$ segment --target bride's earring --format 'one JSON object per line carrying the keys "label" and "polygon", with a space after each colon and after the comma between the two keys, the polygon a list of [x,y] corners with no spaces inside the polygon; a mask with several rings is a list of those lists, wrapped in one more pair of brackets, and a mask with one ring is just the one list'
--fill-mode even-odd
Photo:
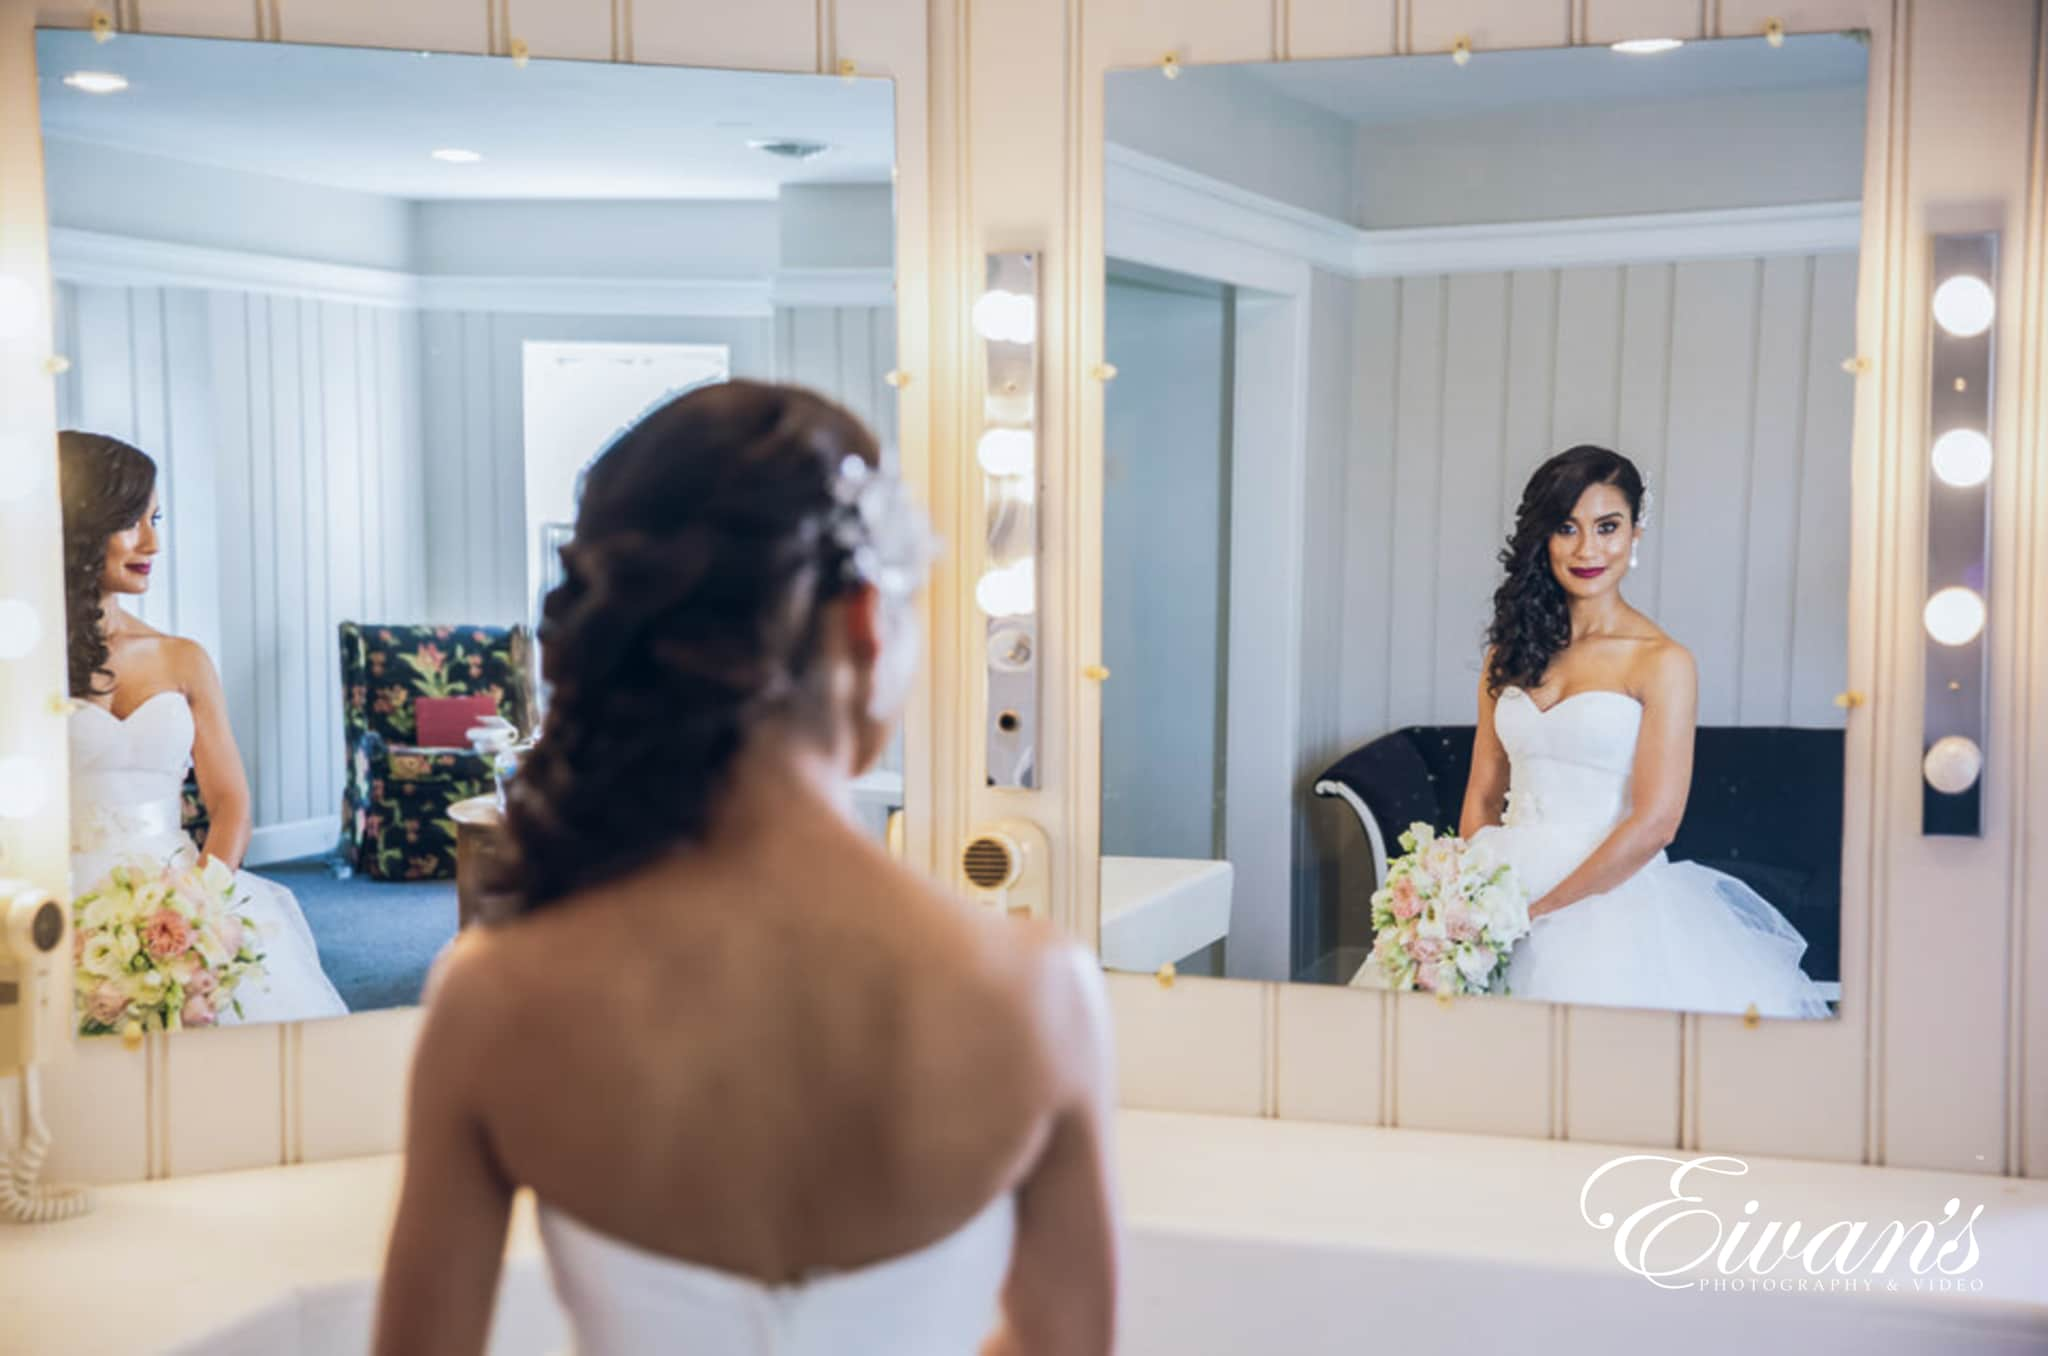
{"label": "bride's earring", "polygon": [[1637,542],[1632,544],[1631,553],[1630,566],[1632,570],[1638,568],[1640,564],[1640,544]]}

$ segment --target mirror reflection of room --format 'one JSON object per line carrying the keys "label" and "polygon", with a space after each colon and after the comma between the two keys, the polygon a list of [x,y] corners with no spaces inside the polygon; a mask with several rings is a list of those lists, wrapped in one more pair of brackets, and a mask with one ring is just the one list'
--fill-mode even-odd
{"label": "mirror reflection of room", "polygon": [[[558,578],[584,468],[645,411],[704,384],[748,376],[810,385],[857,413],[895,461],[892,86],[883,81],[322,48],[46,31],[37,36],[56,296],[67,568],[80,1030],[91,1034],[321,1017],[417,1002],[432,960],[474,913],[469,859],[488,852],[499,788],[540,725],[537,603]],[[857,788],[861,820],[880,838],[902,805],[900,744]]]}
{"label": "mirror reflection of room", "polygon": [[1858,34],[1691,43],[1651,54],[1589,48],[1479,54],[1463,67],[1436,56],[1112,72],[1106,102],[1106,353],[1119,373],[1105,395],[1104,518],[1103,957],[1114,968],[1687,1010],[1827,1018],[1838,1001],[1843,783],[1852,386],[1868,47]]}

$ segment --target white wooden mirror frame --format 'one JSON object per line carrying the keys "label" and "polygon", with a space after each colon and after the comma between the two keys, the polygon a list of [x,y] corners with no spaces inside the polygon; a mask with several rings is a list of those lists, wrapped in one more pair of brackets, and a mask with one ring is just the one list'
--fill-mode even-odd
{"label": "white wooden mirror frame", "polygon": [[[826,72],[846,61],[897,81],[899,366],[911,376],[902,407],[904,460],[955,552],[929,594],[929,676],[912,713],[907,778],[911,858],[945,875],[968,826],[1021,812],[1053,833],[1057,921],[1080,938],[1096,934],[1099,690],[1083,671],[1097,659],[1100,613],[1103,76],[1117,67],[1440,52],[1469,39],[1479,77],[1487,50],[1669,35],[1689,38],[1865,28],[1873,35],[1859,325],[1857,421],[1851,684],[1872,699],[1851,723],[1843,962],[1848,994],[1838,1023],[1786,1024],[1499,1002],[1436,1003],[1307,986],[1113,976],[1126,1104],[2048,1175],[2048,1078],[2022,1056],[2048,1048],[2048,873],[2026,844],[2048,841],[2048,796],[2029,798],[2029,773],[2048,762],[2048,665],[2028,653],[2048,633],[2047,476],[2044,345],[2018,341],[2041,330],[2048,223],[2047,119],[2035,85],[2043,54],[2033,0],[1201,0],[940,0],[770,0],[705,21],[681,0],[103,0],[120,30],[509,54],[516,39],[535,55]],[[1982,842],[1936,845],[1908,831],[1919,793],[1916,704],[1891,695],[1917,691],[1922,416],[1910,377],[1924,363],[1925,235],[1931,220],[1974,204],[2002,209],[2013,266],[2003,276],[1999,427],[2012,431],[1994,485],[1993,737],[2026,752],[1995,765]],[[399,1010],[304,1026],[234,1029],[150,1042],[137,1055],[97,1042],[47,1079],[60,1145],[52,1175],[116,1180],[393,1150],[416,1011]],[[965,313],[985,250],[1046,251],[1045,791],[1002,794],[978,786],[978,644],[968,589],[979,564],[963,366],[971,353]],[[0,268],[46,290],[49,282],[32,81],[33,27],[91,25],[86,0],[0,0]],[[62,730],[21,687],[0,690],[0,736],[61,768]],[[0,550],[0,593],[55,600],[56,533]],[[61,870],[61,847],[41,846],[31,864],[40,876]]]}

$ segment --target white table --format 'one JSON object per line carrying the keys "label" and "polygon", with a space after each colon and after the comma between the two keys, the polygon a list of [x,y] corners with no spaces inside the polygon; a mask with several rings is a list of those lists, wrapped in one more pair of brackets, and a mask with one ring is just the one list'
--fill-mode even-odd
{"label": "white table", "polygon": [[[1914,1220],[1952,1195],[1988,1207],[1977,1225],[1982,1293],[1735,1294],[1661,1291],[1615,1264],[1610,1238],[1579,1219],[1578,1192],[1588,1172],[1622,1150],[1604,1146],[1165,1113],[1123,1112],[1118,1119],[1119,1159],[1126,1225],[1122,1356],[1355,1356],[1362,1351],[1615,1353],[1906,1356],[2041,1353],[2048,1336],[2048,1182],[1756,1159],[1743,1185],[1781,1218]],[[47,1356],[205,1352],[209,1356],[325,1356],[366,1351],[378,1269],[401,1166],[388,1157],[125,1186],[102,1191],[96,1214],[58,1225],[0,1228],[0,1353]],[[493,1356],[539,1356],[567,1343],[539,1262],[532,1213],[523,1200],[514,1220]]]}
{"label": "white table", "polygon": [[1228,861],[1105,856],[1101,860],[1101,958],[1106,969],[1152,972],[1168,962],[1176,962],[1228,936],[1234,873]]}

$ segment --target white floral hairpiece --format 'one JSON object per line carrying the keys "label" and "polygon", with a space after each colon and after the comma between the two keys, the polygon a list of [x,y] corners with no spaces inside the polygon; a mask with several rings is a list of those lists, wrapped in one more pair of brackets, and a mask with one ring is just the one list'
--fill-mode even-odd
{"label": "white floral hairpiece", "polygon": [[1641,496],[1640,506],[1637,516],[1637,528],[1646,530],[1650,523],[1654,499],[1654,494],[1646,481]]}
{"label": "white floral hairpiece", "polygon": [[849,456],[842,462],[831,490],[838,507],[831,530],[835,542],[846,552],[849,575],[872,585],[887,597],[906,598],[914,594],[939,551],[939,542],[923,512],[898,476],[876,470],[858,456]]}

